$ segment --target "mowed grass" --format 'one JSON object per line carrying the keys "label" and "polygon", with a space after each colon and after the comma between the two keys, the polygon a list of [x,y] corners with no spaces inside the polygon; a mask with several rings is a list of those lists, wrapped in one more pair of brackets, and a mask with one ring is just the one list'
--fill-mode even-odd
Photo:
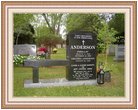
{"label": "mowed grass", "polygon": [[52,54],[51,57],[51,59],[66,59],[66,50],[62,48],[58,49],[58,50],[56,54]]}
{"label": "mowed grass", "polygon": [[[118,97],[123,96],[125,95],[124,86],[124,62],[114,62],[113,60],[113,56],[109,56],[108,59],[108,66],[112,71],[111,73],[112,77],[111,82],[103,84],[104,85],[99,85],[93,86],[95,85],[84,86],[86,85],[78,86],[59,87],[54,87],[36,88],[24,88],[24,81],[28,79],[32,79],[32,68],[22,67],[14,67],[14,96],[20,97],[23,96],[23,97],[28,96],[34,97],[47,96],[58,96],[62,97],[67,96],[65,97],[77,96],[81,97],[93,96],[97,97],[98,96],[113,96]],[[52,66],[54,67],[43,67],[39,69],[39,75],[40,79],[47,79],[58,78],[62,78],[66,77],[66,69],[64,66],[60,67],[55,66],[57,67]],[[65,49],[58,49],[58,53],[56,54],[52,54],[52,59],[66,59]],[[105,56],[101,54],[97,56],[97,62],[99,61],[103,61],[105,60]]]}

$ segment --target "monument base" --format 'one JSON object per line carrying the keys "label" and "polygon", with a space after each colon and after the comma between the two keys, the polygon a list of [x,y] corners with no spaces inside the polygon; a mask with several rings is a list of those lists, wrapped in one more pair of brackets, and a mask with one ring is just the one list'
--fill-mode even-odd
{"label": "monument base", "polygon": [[41,79],[40,78],[39,83],[33,83],[32,80],[25,80],[24,85],[25,88],[37,88],[48,87],[63,86],[72,86],[87,85],[97,85],[97,80],[96,79],[94,80],[83,80],[79,81],[81,80],[77,81],[78,80],[74,81],[68,81],[67,79],[63,78],[59,78],[57,79]]}

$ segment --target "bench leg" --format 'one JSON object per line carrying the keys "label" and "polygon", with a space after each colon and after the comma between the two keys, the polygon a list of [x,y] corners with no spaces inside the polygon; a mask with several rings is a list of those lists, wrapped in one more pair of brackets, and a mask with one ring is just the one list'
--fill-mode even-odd
{"label": "bench leg", "polygon": [[39,83],[39,68],[37,67],[33,67],[33,83]]}

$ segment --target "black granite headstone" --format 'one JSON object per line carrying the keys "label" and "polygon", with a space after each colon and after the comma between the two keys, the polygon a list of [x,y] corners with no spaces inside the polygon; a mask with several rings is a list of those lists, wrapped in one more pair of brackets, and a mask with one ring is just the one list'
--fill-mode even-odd
{"label": "black granite headstone", "polygon": [[95,34],[88,32],[78,31],[80,32],[72,32],[68,34],[67,39],[67,58],[69,61],[69,65],[67,67],[66,78],[69,80],[83,80],[96,79],[96,51],[97,39]]}

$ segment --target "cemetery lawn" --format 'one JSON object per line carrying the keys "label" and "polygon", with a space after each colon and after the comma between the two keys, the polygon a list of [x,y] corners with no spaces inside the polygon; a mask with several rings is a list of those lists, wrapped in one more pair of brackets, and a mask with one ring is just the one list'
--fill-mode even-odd
{"label": "cemetery lawn", "polygon": [[[32,96],[30,97],[49,96],[61,96],[59,97],[65,96],[69,97],[73,96],[87,96],[85,97],[90,96],[114,96],[116,97],[125,96],[124,85],[124,62],[114,62],[113,59],[114,56],[109,56],[108,59],[108,67],[112,70],[111,74],[112,78],[111,77],[111,82],[100,85],[93,86],[89,85],[88,86],[84,85],[83,86],[57,87],[39,88],[24,88],[24,80],[31,79],[32,79],[32,68],[22,67],[14,67],[14,96],[19,97]],[[62,78],[66,77],[66,68],[64,67],[50,67],[44,68],[46,67],[41,67],[39,70],[39,75],[40,79]],[[52,59],[66,59],[65,50],[66,49],[58,49],[58,50],[57,54],[52,54]],[[105,57],[105,55],[99,54],[97,57],[97,62],[100,61],[104,61]]]}

